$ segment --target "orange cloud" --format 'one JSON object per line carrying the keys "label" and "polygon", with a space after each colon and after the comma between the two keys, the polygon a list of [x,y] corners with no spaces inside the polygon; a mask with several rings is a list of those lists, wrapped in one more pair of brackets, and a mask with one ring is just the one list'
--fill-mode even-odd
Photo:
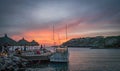
{"label": "orange cloud", "polygon": [[[79,35],[74,35],[74,34],[69,36],[69,31],[74,27],[78,26],[82,21],[78,19],[74,19],[72,20],[67,20],[59,23],[55,23],[58,25],[54,25],[55,27],[55,31],[54,36],[55,42],[53,39],[53,28],[49,29],[44,29],[40,30],[42,29],[32,30],[28,31],[23,33],[24,34],[18,35],[13,35],[12,38],[16,40],[19,40],[23,38],[23,37],[30,42],[30,41],[34,40],[38,42],[39,44],[52,45],[55,43],[57,45],[62,44],[64,42],[72,38],[79,37],[81,36]],[[66,40],[66,23],[68,27],[68,39]]]}
{"label": "orange cloud", "polygon": [[[111,31],[108,31],[112,28],[105,28],[108,26],[108,27],[110,26],[114,26],[109,24],[109,25],[106,23],[108,22],[100,22],[96,24],[97,23],[89,23],[85,21],[88,20],[87,21],[91,20],[91,16],[89,19],[89,16],[86,20],[85,18],[81,19],[77,18],[68,20],[65,20],[60,22],[54,23],[54,32],[55,32],[54,37],[55,41],[54,40],[53,42],[53,26],[50,22],[51,25],[49,27],[47,23],[47,27],[46,29],[45,25],[46,26],[45,24],[44,27],[40,28],[41,29],[37,28],[36,30],[34,29],[35,30],[30,30],[26,32],[25,31],[20,35],[13,35],[12,38],[18,41],[19,40],[23,38],[23,36],[26,40],[30,41],[35,40],[41,44],[49,45],[53,45],[54,43],[54,41],[56,45],[62,44],[64,42],[68,40],[73,38],[86,37],[99,35],[103,35],[103,37],[106,33],[106,35],[110,35],[113,34]],[[68,39],[66,40],[66,23],[67,25]],[[119,34],[117,33],[119,32],[115,32],[116,30],[114,32],[114,28],[113,30],[114,34]],[[95,16],[92,19],[97,17]],[[109,32],[108,34],[105,32]],[[102,25],[100,24],[103,23]],[[101,29],[102,27],[102,31]],[[49,28],[50,27],[52,28]]]}
{"label": "orange cloud", "polygon": [[59,39],[58,38],[58,34],[55,34],[55,38],[54,36],[55,41],[54,42],[53,40],[53,32],[49,30],[39,30],[41,31],[37,30],[32,30],[34,31],[29,31],[24,33],[20,35],[13,35],[12,38],[16,40],[17,38],[17,41],[21,39],[22,37],[20,36],[22,36],[27,40],[30,42],[30,41],[34,40],[38,42],[39,44],[52,45],[53,45],[53,43],[55,42],[56,45],[58,45],[66,41],[64,35],[61,35]]}

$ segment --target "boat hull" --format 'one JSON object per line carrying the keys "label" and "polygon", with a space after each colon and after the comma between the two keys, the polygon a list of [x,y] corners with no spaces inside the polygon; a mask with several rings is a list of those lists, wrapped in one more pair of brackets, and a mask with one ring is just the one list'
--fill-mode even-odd
{"label": "boat hull", "polygon": [[61,49],[59,47],[60,50],[56,50],[58,51],[54,53],[50,58],[50,62],[69,62],[69,55],[68,50],[65,50],[64,52],[63,47],[61,52]]}
{"label": "boat hull", "polygon": [[17,55],[17,56],[25,59],[29,61],[34,60],[50,60],[50,56],[54,53],[49,52],[48,53],[40,54],[42,55],[38,54],[28,55]]}

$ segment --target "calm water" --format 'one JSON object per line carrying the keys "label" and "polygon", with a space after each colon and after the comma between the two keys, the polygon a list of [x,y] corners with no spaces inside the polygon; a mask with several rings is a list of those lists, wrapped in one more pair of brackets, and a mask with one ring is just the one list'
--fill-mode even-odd
{"label": "calm water", "polygon": [[43,63],[45,64],[32,65],[25,70],[28,71],[120,71],[120,49],[97,49],[81,48],[69,48],[69,52],[70,54],[69,59],[69,63]]}

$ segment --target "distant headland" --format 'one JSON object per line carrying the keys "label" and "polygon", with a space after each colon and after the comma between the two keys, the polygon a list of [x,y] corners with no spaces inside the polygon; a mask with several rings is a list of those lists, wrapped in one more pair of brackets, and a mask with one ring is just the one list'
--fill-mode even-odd
{"label": "distant headland", "polygon": [[83,48],[87,47],[94,48],[100,48],[98,49],[103,48],[120,48],[120,36],[106,36],[108,37],[100,36],[95,36],[97,37],[93,37],[79,38],[74,38],[62,44],[63,46],[74,47],[85,47]]}

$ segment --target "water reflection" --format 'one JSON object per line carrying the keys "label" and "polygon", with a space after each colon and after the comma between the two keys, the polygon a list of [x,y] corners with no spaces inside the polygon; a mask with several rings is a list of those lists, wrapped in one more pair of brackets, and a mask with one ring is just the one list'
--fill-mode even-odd
{"label": "water reflection", "polygon": [[38,64],[34,64],[27,67],[25,71],[68,71],[68,63],[42,63]]}
{"label": "water reflection", "polygon": [[50,63],[50,65],[54,70],[55,71],[68,71],[68,63]]}
{"label": "water reflection", "polygon": [[26,68],[26,71],[120,71],[120,49],[97,49],[81,48],[69,48],[69,52],[70,54],[69,59],[69,63],[49,63],[37,64],[35,65],[29,64],[30,66]]}

